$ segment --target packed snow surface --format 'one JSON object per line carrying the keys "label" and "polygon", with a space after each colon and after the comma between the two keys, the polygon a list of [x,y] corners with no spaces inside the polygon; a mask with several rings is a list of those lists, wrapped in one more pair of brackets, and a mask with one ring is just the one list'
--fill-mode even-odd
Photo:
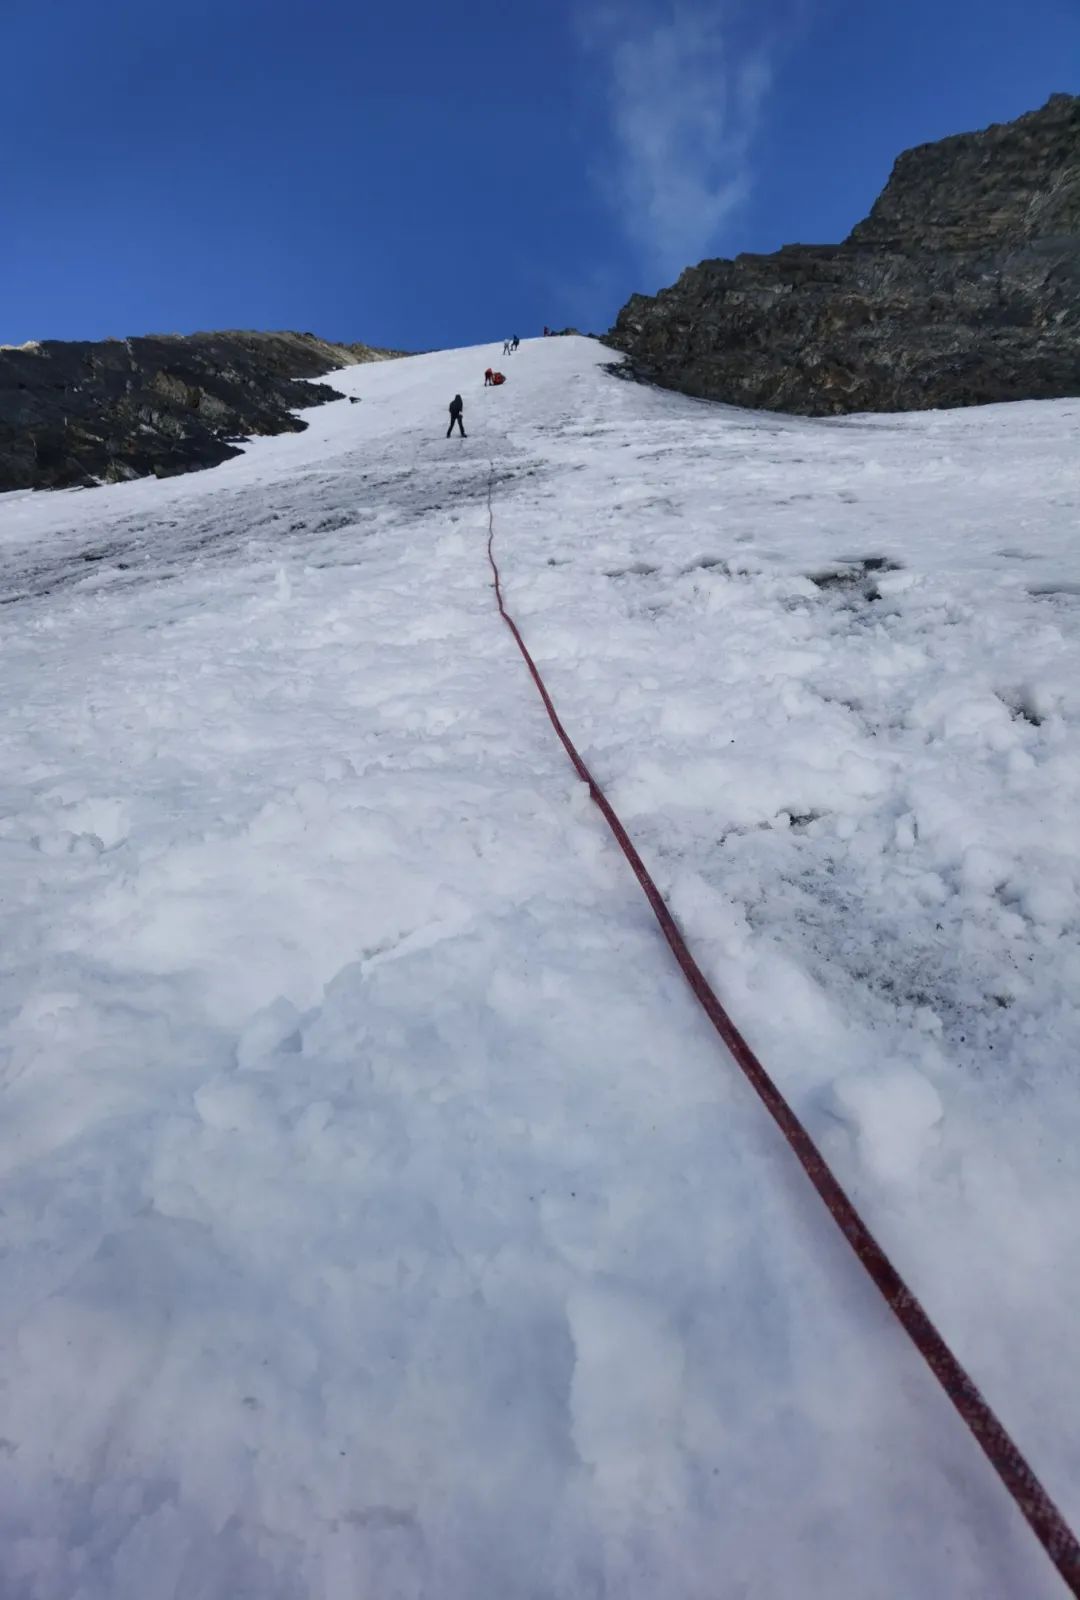
{"label": "packed snow surface", "polygon": [[[485,548],[489,478],[506,593],[572,734],[629,827],[722,997],[1065,1512],[1080,1520],[1080,952],[1080,475],[1078,402],[823,422],[737,412],[620,381],[601,346],[571,337],[445,353],[341,373],[348,400],[311,412],[305,434],[255,442],[241,459],[193,478],[0,500],[0,875],[5,921],[0,1009],[0,1591],[6,1600],[979,1600],[1053,1600],[1054,1572],[698,1010],[602,821],[563,755],[494,603]],[[453,392],[464,395],[467,440],[443,436]]]}

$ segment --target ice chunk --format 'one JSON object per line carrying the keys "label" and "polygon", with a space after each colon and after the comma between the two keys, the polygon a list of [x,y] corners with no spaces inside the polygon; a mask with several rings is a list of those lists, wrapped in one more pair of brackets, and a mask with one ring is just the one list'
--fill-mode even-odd
{"label": "ice chunk", "polygon": [[287,998],[280,997],[255,1013],[244,1026],[237,1043],[236,1056],[238,1068],[249,1070],[261,1068],[277,1053],[283,1050],[294,1051],[300,1048],[300,1012]]}
{"label": "ice chunk", "polygon": [[942,1102],[934,1085],[921,1073],[911,1067],[895,1066],[846,1074],[835,1080],[831,1087],[830,1109],[855,1135],[860,1154],[867,1168],[880,1179],[899,1182],[911,1178],[943,1114]]}

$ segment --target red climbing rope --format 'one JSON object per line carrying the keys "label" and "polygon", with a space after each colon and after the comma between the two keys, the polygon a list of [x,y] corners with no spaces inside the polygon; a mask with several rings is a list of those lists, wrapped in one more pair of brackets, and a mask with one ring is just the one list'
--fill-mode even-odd
{"label": "red climbing rope", "polygon": [[488,554],[499,612],[514,638],[563,747],[630,864],[676,960],[705,1013],[775,1121],[838,1227],[973,1435],[1073,1595],[1080,1598],[1080,1544],[1019,1449],[860,1216],[804,1126],[727,1013],[694,958],[660,892],[620,820],[563,727],[541,675],[512,616],[506,609],[494,549],[493,466],[488,483]]}

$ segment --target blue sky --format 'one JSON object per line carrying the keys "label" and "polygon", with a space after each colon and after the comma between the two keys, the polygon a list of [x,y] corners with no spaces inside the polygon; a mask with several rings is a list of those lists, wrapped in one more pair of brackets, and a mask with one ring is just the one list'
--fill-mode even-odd
{"label": "blue sky", "polygon": [[782,0],[546,0],[471,0],[466,5],[343,0],[0,0],[0,42],[5,69],[0,118],[0,342],[229,327],[289,327],[407,348],[443,347],[570,324],[600,332],[633,290],[652,291],[700,257],[841,238],[869,207],[902,147],[1016,116],[1059,90],[1080,90],[1080,5],[1070,0]]}

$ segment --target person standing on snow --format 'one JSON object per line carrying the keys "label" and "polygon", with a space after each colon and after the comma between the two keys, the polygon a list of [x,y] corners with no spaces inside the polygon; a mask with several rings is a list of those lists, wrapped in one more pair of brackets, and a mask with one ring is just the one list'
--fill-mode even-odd
{"label": "person standing on snow", "polygon": [[511,351],[516,352],[520,343],[519,337],[515,335],[511,342]]}
{"label": "person standing on snow", "polygon": [[510,339],[504,340],[503,354],[506,355],[511,353],[511,343]]}
{"label": "person standing on snow", "polygon": [[463,402],[461,397],[458,393],[451,401],[449,406],[450,424],[448,428],[446,437],[449,439],[452,433],[455,422],[457,423],[460,433],[463,438],[467,437],[464,430],[462,418],[463,410]]}
{"label": "person standing on snow", "polygon": [[485,370],[484,381],[484,386],[491,386],[493,381],[493,371],[490,367]]}

